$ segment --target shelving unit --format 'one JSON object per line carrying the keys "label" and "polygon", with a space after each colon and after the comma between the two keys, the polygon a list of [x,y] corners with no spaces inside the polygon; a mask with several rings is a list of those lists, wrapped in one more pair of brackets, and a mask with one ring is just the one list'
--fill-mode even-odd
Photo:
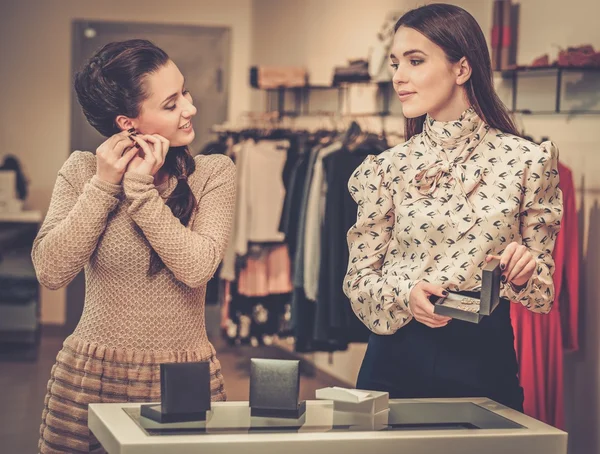
{"label": "shelving unit", "polygon": [[[528,67],[497,71],[500,76],[511,83],[511,95],[510,110],[514,112],[539,115],[548,114],[600,114],[600,110],[594,109],[563,109],[562,102],[564,91],[565,73],[594,74],[592,84],[595,88],[587,90],[595,94],[600,93],[600,67],[568,67],[544,66],[542,67]],[[267,112],[277,112],[280,117],[293,117],[329,114],[336,115],[353,115],[349,112],[343,112],[344,108],[348,106],[348,95],[350,88],[354,85],[376,85],[379,110],[370,114],[361,114],[361,116],[373,116],[384,117],[393,115],[390,108],[395,95],[391,82],[376,82],[348,83],[337,86],[315,85],[310,85],[294,88],[281,87],[276,89],[266,89],[267,107]],[[525,77],[555,77],[554,109],[548,110],[517,109],[517,102],[519,94],[518,81]],[[330,91],[332,95],[337,97],[337,108],[328,110],[318,109],[314,110],[310,102],[311,92],[323,92]],[[600,104],[600,96],[599,96],[596,104]]]}
{"label": "shelving unit", "polygon": [[0,295],[0,359],[19,360],[31,360],[36,359],[40,336],[40,326],[39,319],[40,315],[39,286],[31,258],[31,248],[43,216],[38,212],[22,212],[20,213],[0,213],[0,286],[1,290]]}
{"label": "shelving unit", "polygon": [[[377,100],[376,102],[379,107],[378,111],[366,113],[360,113],[360,116],[364,116],[383,117],[391,115],[390,108],[390,99],[393,93],[391,82],[374,83],[370,82],[362,82],[358,83],[346,83],[338,86],[312,85],[290,88],[282,87],[275,89],[265,89],[267,99],[266,103],[268,112],[277,112],[280,117],[316,116],[326,114],[348,115],[353,116],[352,112],[343,112],[344,108],[348,111],[349,101],[349,91],[352,86],[368,85],[377,87]],[[311,93],[316,91],[323,92],[329,91],[337,98],[336,109],[319,109],[313,110],[310,99]]]}
{"label": "shelving unit", "polygon": [[[591,109],[573,110],[563,110],[561,106],[564,89],[564,74],[569,73],[594,74],[596,89],[591,91],[595,93],[600,93],[600,67],[569,67],[547,66],[541,66],[539,67],[526,67],[500,71],[499,72],[502,78],[511,82],[511,111],[520,113],[541,115],[548,114],[600,114],[600,110]],[[528,109],[517,109],[518,89],[518,82],[521,77],[556,77],[555,90],[555,96],[554,109],[537,111]],[[599,97],[596,104],[600,104],[600,97]]]}

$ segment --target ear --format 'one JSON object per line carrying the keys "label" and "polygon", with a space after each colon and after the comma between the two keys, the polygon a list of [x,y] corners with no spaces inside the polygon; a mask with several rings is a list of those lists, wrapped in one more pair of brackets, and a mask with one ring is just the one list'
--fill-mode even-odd
{"label": "ear", "polygon": [[129,129],[137,127],[136,126],[135,120],[132,119],[123,115],[119,115],[115,120],[116,125],[118,126],[121,131],[129,130]]}
{"label": "ear", "polygon": [[465,84],[470,78],[472,73],[472,69],[470,64],[466,58],[467,57],[463,57],[455,64],[456,83],[461,86]]}

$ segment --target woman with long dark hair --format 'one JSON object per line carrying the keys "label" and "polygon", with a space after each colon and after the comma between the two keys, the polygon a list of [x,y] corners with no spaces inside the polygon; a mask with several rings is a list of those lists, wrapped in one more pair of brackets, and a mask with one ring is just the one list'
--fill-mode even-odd
{"label": "woman with long dark hair", "polygon": [[[562,197],[558,188],[557,151],[550,141],[537,145],[520,138],[509,114],[494,92],[492,70],[485,38],[475,19],[460,7],[444,4],[432,4],[408,12],[397,22],[390,60],[394,69],[393,84],[406,118],[406,142],[376,157],[370,156],[351,177],[348,188],[358,204],[357,222],[348,233],[350,257],[344,288],[355,313],[372,331],[358,379],[357,388],[389,391],[391,397],[487,397],[522,412],[523,394],[519,383],[508,299],[523,305],[534,312],[548,313],[554,299],[552,251],[562,215]],[[437,315],[429,298],[462,291],[481,291],[481,269],[493,258],[500,259],[502,302],[490,316],[475,324]]]}
{"label": "woman with long dark hair", "polygon": [[87,428],[87,404],[102,402],[152,402],[160,400],[159,364],[169,362],[210,361],[212,400],[225,400],[224,382],[214,348],[207,338],[204,315],[206,286],[222,258],[232,223],[235,193],[235,167],[229,158],[220,155],[192,157],[187,147],[194,138],[192,119],[197,111],[179,70],[164,51],[144,39],[106,44],[76,75],[75,88],[79,102],[89,123],[108,139],[94,153],[74,151],[59,172],[48,213],[33,246],[32,255],[38,278],[42,284],[51,289],[63,288],[84,268],[86,277],[86,293],[84,310],[76,329],[66,340],[52,369],[42,417],[39,448],[41,452],[102,452],[102,448]]}

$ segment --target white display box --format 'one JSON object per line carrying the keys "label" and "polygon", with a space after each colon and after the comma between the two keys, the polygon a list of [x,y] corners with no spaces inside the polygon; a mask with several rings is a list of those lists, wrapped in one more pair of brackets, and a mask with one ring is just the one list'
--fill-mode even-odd
{"label": "white display box", "polygon": [[336,425],[346,425],[350,428],[347,430],[352,430],[355,428],[375,430],[379,427],[388,425],[390,411],[389,408],[373,414],[358,412],[339,411],[334,409],[334,413],[333,418]]}
{"label": "white display box", "polygon": [[316,398],[319,400],[330,400],[334,402],[334,411],[357,413],[365,413],[373,415],[381,412],[389,408],[389,393],[385,392],[366,390],[360,390],[337,387],[329,387],[316,390]]}

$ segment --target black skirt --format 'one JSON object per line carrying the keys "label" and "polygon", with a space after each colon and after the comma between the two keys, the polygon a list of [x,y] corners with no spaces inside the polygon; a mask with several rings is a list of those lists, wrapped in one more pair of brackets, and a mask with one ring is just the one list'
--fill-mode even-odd
{"label": "black skirt", "polygon": [[433,398],[486,397],[518,411],[523,411],[523,391],[519,384],[518,367],[514,345],[514,336],[510,319],[510,302],[501,302],[494,312],[477,324],[452,319],[444,328],[430,328],[414,319],[391,336],[371,334],[357,381],[357,388],[390,392],[390,398]]}

